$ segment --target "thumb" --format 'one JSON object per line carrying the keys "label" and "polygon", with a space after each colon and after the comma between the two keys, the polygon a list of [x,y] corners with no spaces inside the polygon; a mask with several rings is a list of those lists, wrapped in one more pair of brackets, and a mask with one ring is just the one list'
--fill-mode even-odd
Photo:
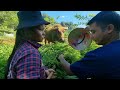
{"label": "thumb", "polygon": [[47,75],[47,76],[51,73],[47,70],[45,70],[45,72]]}

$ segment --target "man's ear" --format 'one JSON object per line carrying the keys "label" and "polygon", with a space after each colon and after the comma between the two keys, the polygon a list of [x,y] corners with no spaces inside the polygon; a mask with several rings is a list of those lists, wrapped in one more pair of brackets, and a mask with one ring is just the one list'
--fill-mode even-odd
{"label": "man's ear", "polygon": [[109,24],[107,27],[108,34],[109,33],[110,33],[114,31],[114,25],[113,24]]}

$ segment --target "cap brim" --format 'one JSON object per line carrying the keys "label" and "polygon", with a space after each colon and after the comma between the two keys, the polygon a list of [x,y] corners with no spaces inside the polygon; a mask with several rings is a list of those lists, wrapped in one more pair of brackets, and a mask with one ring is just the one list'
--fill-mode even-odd
{"label": "cap brim", "polygon": [[41,24],[44,24],[47,25],[51,23],[43,19],[40,21],[42,21]]}
{"label": "cap brim", "polygon": [[51,24],[50,23],[50,22],[45,21],[45,25]]}
{"label": "cap brim", "polygon": [[51,23],[49,22],[48,22],[44,20],[40,22],[39,21],[35,23],[30,23],[30,22],[26,24],[27,23],[23,23],[17,26],[17,28],[15,28],[15,30],[23,28],[35,26],[40,25],[47,25]]}
{"label": "cap brim", "polygon": [[70,46],[77,50],[83,50],[89,46],[90,46],[90,45],[92,41],[92,40],[90,36],[90,32],[83,28],[77,28],[73,30],[72,30],[69,35],[68,37],[68,41]]}

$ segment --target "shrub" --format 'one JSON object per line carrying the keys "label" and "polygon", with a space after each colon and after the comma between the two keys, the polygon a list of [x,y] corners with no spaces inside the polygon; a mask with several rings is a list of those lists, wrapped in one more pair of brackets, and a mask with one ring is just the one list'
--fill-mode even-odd
{"label": "shrub", "polygon": [[42,56],[43,64],[49,68],[52,68],[55,64],[56,68],[57,78],[59,79],[63,78],[66,79],[71,78],[69,79],[73,78],[77,78],[75,76],[69,77],[71,76],[68,76],[66,72],[61,67],[60,63],[57,61],[56,57],[58,57],[58,55],[62,54],[60,53],[64,54],[65,59],[71,64],[71,63],[75,63],[74,62],[79,60],[84,57],[84,56],[87,52],[95,49],[99,47],[99,46],[94,43],[96,42],[92,42],[90,46],[91,47],[89,47],[86,49],[82,51],[79,51],[74,49],[66,43],[60,43],[56,42],[55,44],[51,44],[50,46],[50,44],[42,46],[39,50],[40,51]]}
{"label": "shrub", "polygon": [[49,68],[52,68],[55,64],[56,68],[57,78],[65,78],[63,77],[67,75],[66,74],[63,69],[62,69],[60,64],[57,60],[56,57],[57,59],[58,55],[62,54],[60,53],[64,54],[66,60],[70,63],[72,63],[80,59],[81,56],[80,51],[74,49],[67,44],[65,43],[58,43],[57,41],[57,43],[49,45],[50,44],[43,46],[39,49],[42,55],[43,63],[43,64]]}
{"label": "shrub", "polygon": [[[96,49],[96,48],[100,46],[96,45],[93,41],[89,48],[86,49],[82,51],[79,51],[74,49],[66,43],[58,43],[57,41],[57,43],[49,45],[50,44],[45,45],[40,48],[39,49],[40,52],[42,56],[43,62],[43,64],[49,68],[51,68],[55,65],[56,67],[57,79],[74,79],[78,78],[75,76],[71,76],[67,75],[65,71],[63,69],[60,64],[56,59],[56,56],[57,58],[59,54],[63,53],[65,57],[65,58],[69,63],[73,63],[79,60],[89,51]],[[0,44],[0,79],[4,79],[4,77],[5,69],[8,58],[10,55],[12,51],[14,43],[13,45],[9,44],[10,45],[6,44]]]}
{"label": "shrub", "polygon": [[0,79],[4,79],[5,68],[7,63],[7,61],[12,51],[13,47],[13,45],[6,45],[0,44]]}

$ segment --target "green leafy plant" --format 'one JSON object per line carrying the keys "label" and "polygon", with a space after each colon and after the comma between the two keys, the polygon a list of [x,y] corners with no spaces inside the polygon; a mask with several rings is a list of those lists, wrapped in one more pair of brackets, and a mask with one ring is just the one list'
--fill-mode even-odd
{"label": "green leafy plant", "polygon": [[50,44],[42,46],[39,50],[41,52],[42,56],[43,64],[49,68],[52,68],[55,64],[56,68],[57,78],[62,79],[60,78],[64,79],[62,78],[66,79],[66,78],[68,79],[69,77],[63,69],[60,64],[57,60],[56,58],[59,56],[57,55],[64,54],[65,59],[71,64],[74,63],[74,62],[79,60],[84,57],[87,52],[95,49],[99,47],[99,46],[94,43],[96,42],[92,42],[90,46],[91,47],[89,47],[86,49],[82,51],[79,51],[74,49],[66,43],[62,43],[56,42],[55,44],[51,44],[50,46]]}
{"label": "green leafy plant", "polygon": [[4,77],[5,69],[7,62],[8,59],[12,51],[13,47],[13,45],[8,45],[0,44],[0,79],[3,79]]}
{"label": "green leafy plant", "polygon": [[52,68],[54,64],[56,66],[57,78],[65,78],[63,77],[67,75],[65,71],[62,69],[60,64],[57,60],[56,58],[59,56],[57,55],[64,54],[66,60],[70,63],[72,63],[80,59],[81,56],[80,51],[73,49],[72,47],[65,43],[61,43],[57,42],[55,44],[47,45],[44,46],[39,49],[42,55],[43,63],[43,64],[49,68]]}

